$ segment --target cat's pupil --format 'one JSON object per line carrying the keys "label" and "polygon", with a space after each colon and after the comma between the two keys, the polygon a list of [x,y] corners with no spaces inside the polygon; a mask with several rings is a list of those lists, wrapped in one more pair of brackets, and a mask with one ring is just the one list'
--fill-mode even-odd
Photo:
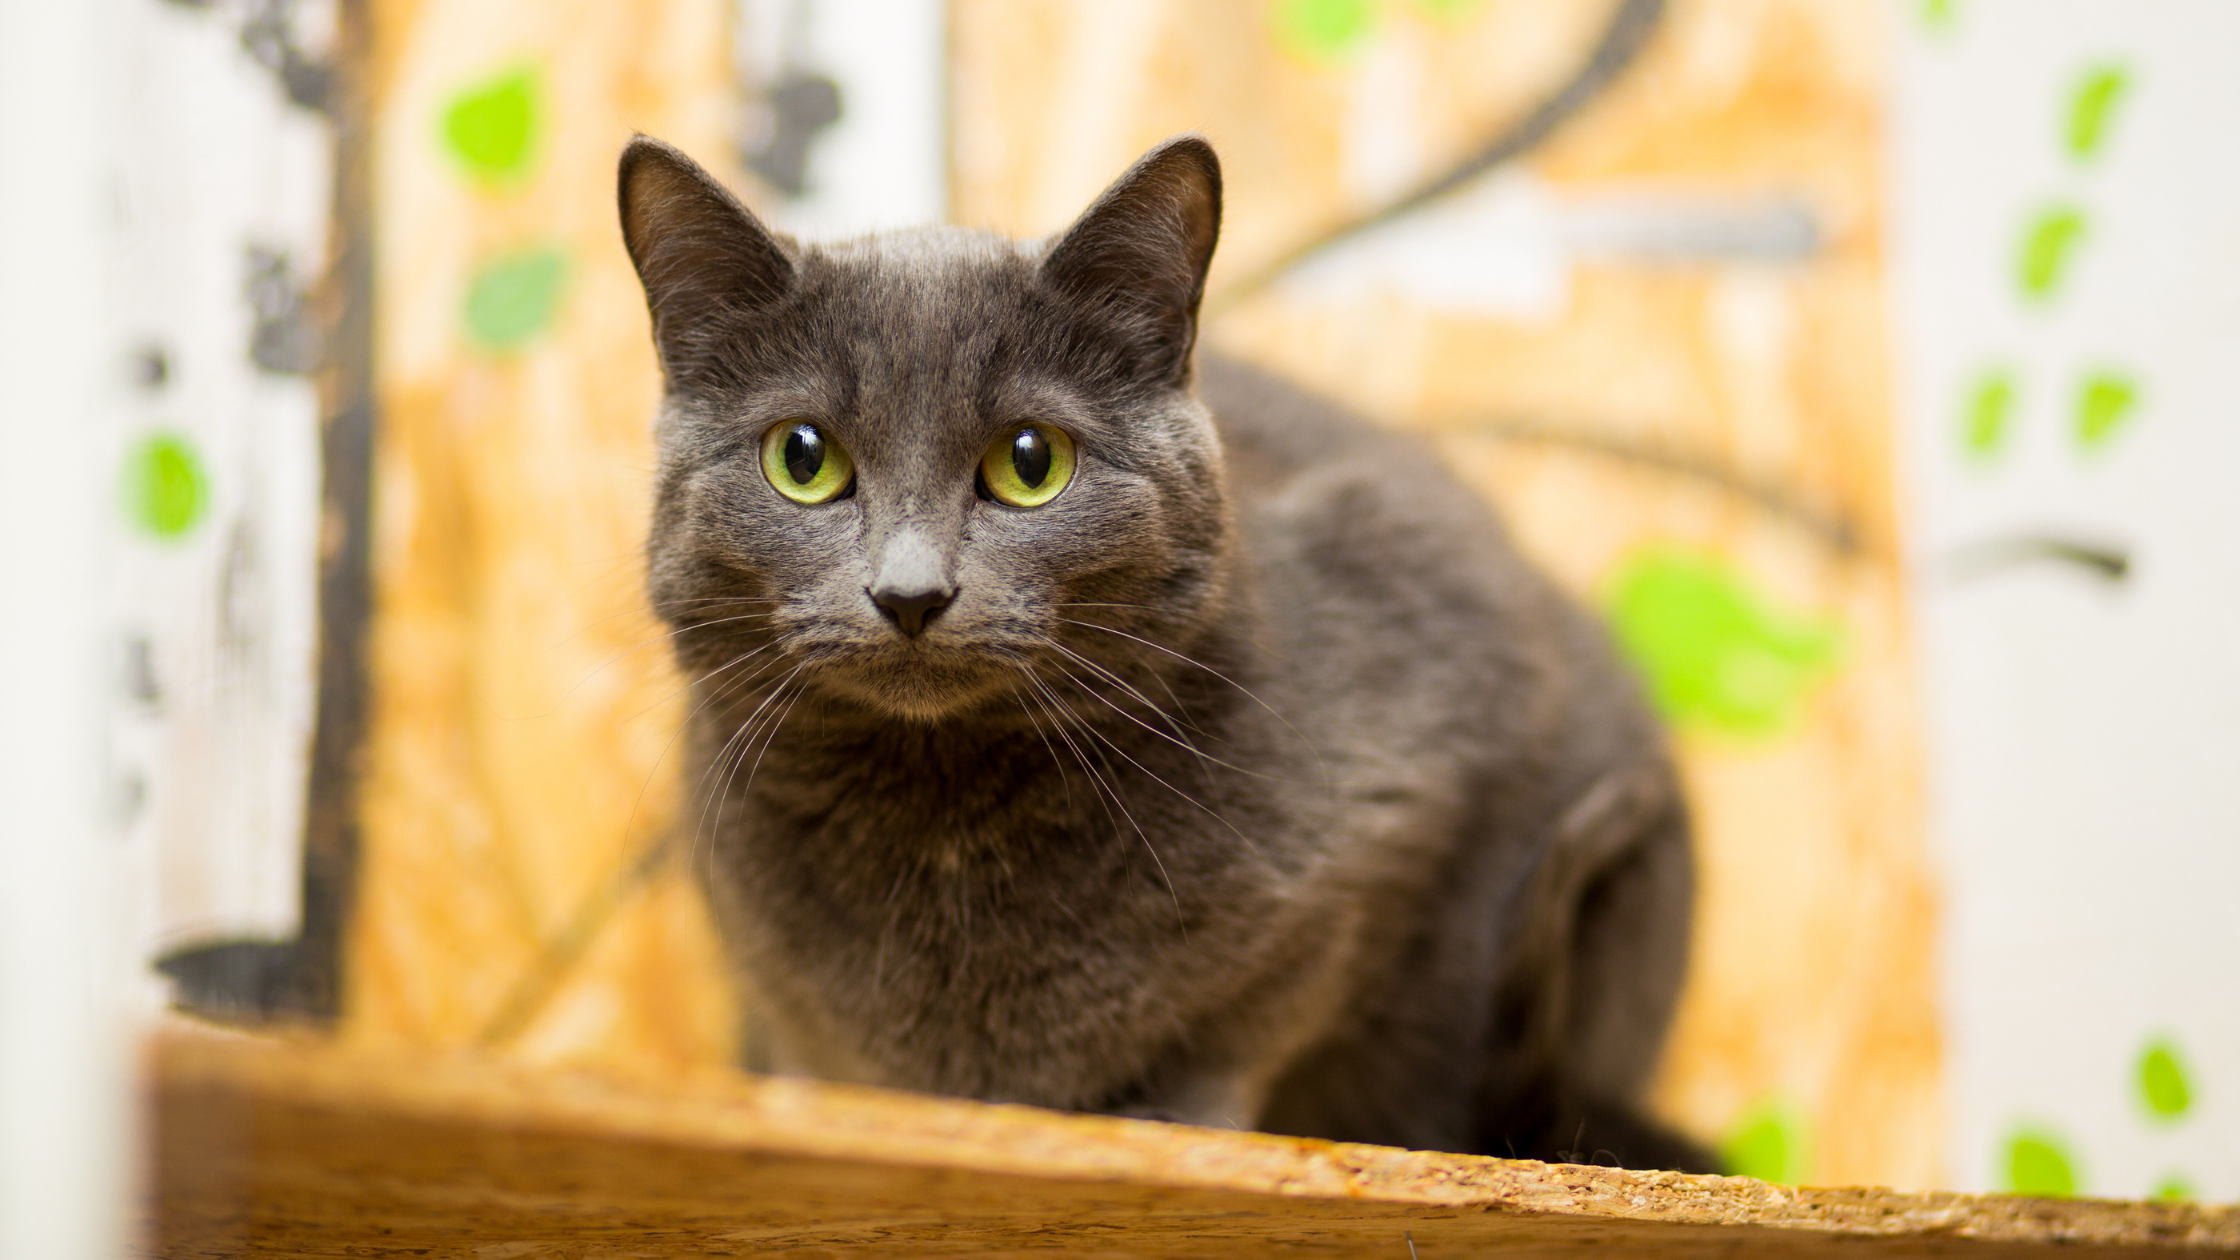
{"label": "cat's pupil", "polygon": [[820,432],[813,426],[799,425],[788,434],[782,453],[785,469],[798,485],[808,485],[813,481],[825,461],[825,445]]}
{"label": "cat's pupil", "polygon": [[1015,438],[1012,445],[1012,461],[1014,470],[1023,484],[1030,488],[1038,488],[1048,476],[1051,462],[1051,449],[1049,443],[1038,430],[1030,428],[1021,431]]}

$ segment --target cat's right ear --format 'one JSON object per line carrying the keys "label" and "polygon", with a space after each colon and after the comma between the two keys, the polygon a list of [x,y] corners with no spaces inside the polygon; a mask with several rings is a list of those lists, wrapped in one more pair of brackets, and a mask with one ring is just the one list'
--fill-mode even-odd
{"label": "cat's right ear", "polygon": [[793,282],[794,264],[776,238],[714,177],[674,147],[641,134],[623,150],[618,169],[618,201],[624,241],[646,292],[656,346],[672,389],[707,365],[723,331],[736,317],[780,301]]}

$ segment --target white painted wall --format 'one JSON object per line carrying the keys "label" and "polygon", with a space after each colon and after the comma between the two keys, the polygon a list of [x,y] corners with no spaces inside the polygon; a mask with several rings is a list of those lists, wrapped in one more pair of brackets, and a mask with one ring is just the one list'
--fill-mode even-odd
{"label": "white painted wall", "polygon": [[128,1168],[125,1027],[120,1006],[119,831],[107,745],[115,637],[108,585],[113,536],[112,486],[119,404],[105,289],[114,234],[112,137],[118,68],[105,45],[117,0],[0,2],[0,174],[10,192],[0,199],[0,811],[0,1256],[87,1260],[114,1254],[123,1241]]}
{"label": "white painted wall", "polygon": [[[1946,881],[1944,966],[1953,1178],[1964,1188],[2004,1188],[2010,1139],[2025,1129],[2050,1134],[2069,1157],[2080,1193],[2142,1196],[2177,1178],[2209,1200],[2240,1199],[2240,492],[2240,73],[2240,6],[2225,0],[1907,0],[1894,136],[1896,310],[1918,591],[1932,721],[1933,827]],[[2114,545],[2131,553],[2132,577],[2110,583],[2075,565],[2040,560],[1969,572],[1985,541],[2036,531]],[[2052,204],[2074,205],[2086,221],[2065,280],[2044,300],[2029,300],[2017,280],[2018,252],[2032,214]],[[2104,64],[2126,72],[2100,151],[2081,160],[2064,143],[2068,103],[2081,76]],[[2095,449],[2074,438],[2078,383],[2091,371],[2117,371],[2137,384],[2131,420]],[[1989,455],[1970,456],[1961,435],[1972,384],[1991,369],[2008,370],[2016,391],[2008,439]],[[2139,1097],[2139,1059],[2160,1038],[2177,1048],[2192,1090],[2185,1115],[2159,1118]]]}
{"label": "white painted wall", "polygon": [[[0,286],[0,836],[0,1255],[68,1258],[116,1255],[131,1222],[128,1065],[135,1027],[168,997],[148,964],[168,948],[233,936],[286,937],[297,929],[305,761],[312,710],[319,497],[318,404],[309,378],[251,362],[250,248],[288,254],[298,285],[322,270],[332,166],[324,120],[296,104],[243,46],[246,0],[192,6],[159,0],[5,1],[0,10]],[[159,435],[190,452],[201,483],[197,509],[170,530],[149,530],[130,487],[136,454]],[[306,37],[331,24],[331,2],[295,5]]]}
{"label": "white painted wall", "polygon": [[[116,374],[136,378],[119,419],[120,458],[152,434],[171,434],[193,448],[207,476],[207,505],[192,525],[170,538],[128,524],[116,574],[124,654],[140,653],[118,721],[118,768],[127,785],[128,847],[136,862],[135,915],[143,955],[228,937],[288,938],[298,929],[303,798],[313,707],[319,493],[319,408],[311,378],[258,367],[249,354],[256,321],[247,293],[252,248],[287,256],[292,284],[311,284],[324,267],[332,170],[329,130],[320,114],[290,102],[275,75],[248,55],[240,36],[246,4],[190,6],[159,0],[117,0],[120,19],[105,47],[119,78],[114,309]],[[162,383],[146,383],[144,357],[160,352],[167,367]],[[301,3],[297,12],[311,19],[332,6]]]}

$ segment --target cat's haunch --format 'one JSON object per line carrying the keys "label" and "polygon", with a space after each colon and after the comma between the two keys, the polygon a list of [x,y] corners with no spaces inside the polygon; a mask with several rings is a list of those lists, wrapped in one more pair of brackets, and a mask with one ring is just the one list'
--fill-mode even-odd
{"label": "cat's haunch", "polygon": [[641,136],[622,154],[619,209],[665,375],[648,588],[693,687],[684,826],[748,1002],[750,1062],[774,1070],[981,1098],[1443,1150],[1702,1168],[1707,1157],[1638,1112],[1684,971],[1693,883],[1688,821],[1659,733],[1592,621],[1517,556],[1496,520],[1421,444],[1365,424],[1264,374],[1192,350],[1221,215],[1220,165],[1205,140],[1183,136],[1147,153],[1058,237],[1029,243],[939,226],[816,245],[773,234],[708,174],[675,149]]}

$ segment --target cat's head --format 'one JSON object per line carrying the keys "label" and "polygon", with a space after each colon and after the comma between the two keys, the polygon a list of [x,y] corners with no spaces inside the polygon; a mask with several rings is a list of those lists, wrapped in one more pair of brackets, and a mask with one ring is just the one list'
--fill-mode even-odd
{"label": "cat's head", "polygon": [[674,148],[641,136],[621,156],[619,191],[623,235],[645,288],[666,383],[649,584],[656,610],[676,627],[680,659],[705,677],[724,670],[743,692],[781,676],[895,717],[932,722],[992,703],[1017,704],[1019,688],[1084,677],[1187,642],[1224,604],[1230,527],[1219,444],[1209,417],[1188,391],[1197,310],[1220,221],[1220,174],[1212,148],[1195,136],[1171,140],[1143,157],[1055,239],[1024,243],[954,228],[924,228],[817,246],[772,234],[713,178]]}

